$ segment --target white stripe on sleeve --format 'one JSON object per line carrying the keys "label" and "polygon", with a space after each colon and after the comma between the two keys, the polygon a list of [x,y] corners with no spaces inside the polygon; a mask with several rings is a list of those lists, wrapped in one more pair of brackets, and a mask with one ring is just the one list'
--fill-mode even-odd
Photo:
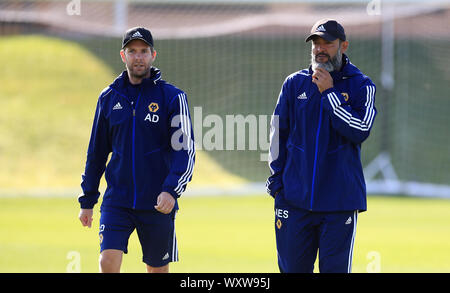
{"label": "white stripe on sleeve", "polygon": [[191,136],[191,126],[189,117],[188,112],[188,108],[185,94],[180,94],[178,95],[180,107],[180,119],[182,132],[186,135],[187,141],[188,158],[188,162],[186,170],[178,180],[178,184],[174,190],[179,196],[184,191],[189,178],[191,177],[193,171],[195,151],[194,145]]}
{"label": "white stripe on sleeve", "polygon": [[352,116],[353,115],[342,107],[339,99],[334,92],[328,93],[327,97],[333,109],[333,113],[338,117],[348,124],[349,126],[362,131],[367,131],[371,128],[374,116],[375,116],[374,102],[375,86],[367,86],[366,100],[365,104],[366,110],[363,120]]}

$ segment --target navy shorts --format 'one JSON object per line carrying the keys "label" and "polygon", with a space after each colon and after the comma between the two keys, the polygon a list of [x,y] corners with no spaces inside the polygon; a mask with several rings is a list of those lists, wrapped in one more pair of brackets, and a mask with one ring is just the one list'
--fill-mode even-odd
{"label": "navy shorts", "polygon": [[125,253],[127,253],[128,240],[132,232],[136,229],[142,249],[143,257],[143,262],[152,267],[159,267],[167,265],[170,262],[174,262],[178,261],[178,250],[175,232],[174,222],[176,213],[175,209],[169,214],[164,214],[157,211],[135,210],[126,208],[106,206],[101,206],[101,213],[99,230],[100,244],[100,252],[106,249],[114,249],[121,250]]}
{"label": "navy shorts", "polygon": [[283,273],[312,273],[318,252],[319,258],[319,268],[320,272],[331,273],[350,273],[352,266],[353,249],[356,230],[357,218],[358,211],[334,212],[312,212],[302,209],[294,208],[286,203],[282,191],[275,197],[275,222],[276,240],[279,270]]}

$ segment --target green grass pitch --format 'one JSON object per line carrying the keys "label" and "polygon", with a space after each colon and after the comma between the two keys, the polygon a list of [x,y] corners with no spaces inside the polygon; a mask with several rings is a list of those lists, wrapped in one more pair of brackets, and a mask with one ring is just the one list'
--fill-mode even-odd
{"label": "green grass pitch", "polygon": [[[276,252],[273,219],[273,199],[263,194],[251,196],[185,197],[180,199],[181,209],[177,215],[176,228],[179,247],[180,262],[171,264],[170,271],[175,273],[218,272],[278,272],[276,261]],[[0,198],[0,272],[64,272],[78,270],[84,273],[98,272],[99,239],[98,234],[99,206],[95,207],[93,228],[89,229],[81,226],[77,218],[79,210],[76,198],[56,197],[31,198],[33,197],[18,197]],[[384,272],[450,272],[450,255],[448,251],[450,244],[450,200],[395,197],[368,196],[368,211],[359,215],[353,262],[353,272],[361,273],[377,271]],[[124,256],[122,272],[145,272],[145,267],[141,260],[142,254],[135,231],[130,238],[128,254]]]}

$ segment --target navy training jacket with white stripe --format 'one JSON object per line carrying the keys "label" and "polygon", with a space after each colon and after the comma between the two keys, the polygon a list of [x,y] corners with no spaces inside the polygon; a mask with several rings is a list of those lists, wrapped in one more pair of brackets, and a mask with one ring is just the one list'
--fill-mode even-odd
{"label": "navy training jacket with white stripe", "polygon": [[[193,132],[186,95],[183,91],[161,79],[161,71],[156,68],[151,68],[151,76],[143,80],[139,86],[133,87],[129,82],[126,70],[109,86],[102,91],[98,100],[88,149],[86,165],[81,184],[83,194],[79,196],[78,200],[82,208],[92,208],[98,202],[99,194],[99,182],[104,172],[107,185],[103,198],[102,205],[123,207],[144,210],[154,210],[158,195],[163,191],[169,192],[175,199],[181,196],[192,176],[195,159]],[[111,158],[106,166],[107,158],[111,152]],[[177,201],[174,209],[178,209]]]}
{"label": "navy training jacket with white stripe", "polygon": [[271,122],[271,142],[268,162],[271,172],[266,184],[268,193],[273,196],[278,192],[292,206],[313,211],[347,211],[356,210],[363,211],[367,209],[365,183],[361,161],[361,143],[368,137],[377,113],[374,103],[376,87],[373,82],[349,61],[348,57],[343,55],[344,62],[341,71],[331,72],[334,86],[321,94],[312,80],[312,67],[291,74],[284,81]]}

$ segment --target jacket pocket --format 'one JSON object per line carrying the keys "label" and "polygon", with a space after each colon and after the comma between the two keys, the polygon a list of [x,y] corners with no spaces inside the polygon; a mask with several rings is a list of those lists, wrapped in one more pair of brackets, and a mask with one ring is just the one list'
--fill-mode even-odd
{"label": "jacket pocket", "polygon": [[337,152],[346,146],[346,144],[342,144],[342,145],[337,146],[328,150],[327,153],[329,155],[333,154]]}
{"label": "jacket pocket", "polygon": [[109,199],[114,198],[115,203],[122,204],[129,203],[127,197],[129,186],[132,186],[133,182],[131,177],[130,172],[124,172],[122,171],[128,167],[123,164],[127,164],[127,160],[123,157],[121,153],[113,151],[111,158],[109,161],[105,171],[105,179],[107,183],[107,189],[105,192],[105,199]]}
{"label": "jacket pocket", "polygon": [[109,161],[105,171],[105,178],[108,184],[108,186],[113,186],[117,187],[122,186],[126,186],[130,183],[127,180],[127,176],[124,176],[123,171],[121,170],[126,169],[125,163],[126,165],[126,161],[121,153],[116,151],[113,151],[111,158]]}
{"label": "jacket pocket", "polygon": [[162,186],[169,172],[168,166],[166,166],[164,158],[164,154],[160,153],[162,149],[155,149],[144,154],[143,159],[139,163],[138,169],[140,170],[139,174],[139,178],[137,178],[137,181],[141,195],[145,197],[148,205],[156,203],[156,198],[162,190]]}
{"label": "jacket pocket", "polygon": [[[327,151],[326,160],[326,168],[322,168],[321,172],[322,182],[328,182],[330,186],[334,186],[336,189],[336,193],[344,194],[349,193],[348,186],[352,184],[353,180],[353,168],[352,164],[354,159],[351,157],[351,153],[350,144],[342,144],[331,148]],[[329,187],[323,186],[324,192],[327,192],[328,188]]]}
{"label": "jacket pocket", "polygon": [[287,156],[286,167],[285,166],[287,173],[291,176],[301,176],[303,172],[304,168],[303,169],[304,161],[304,149],[301,147],[290,142],[287,145],[287,152],[288,152]]}
{"label": "jacket pocket", "polygon": [[289,148],[287,149],[292,148],[297,149],[299,151],[304,152],[304,148],[295,144],[291,142],[288,142],[287,147]]}
{"label": "jacket pocket", "polygon": [[308,185],[304,183],[308,182],[308,174],[306,165],[307,163],[304,149],[302,147],[292,144],[288,144],[287,149],[288,153],[284,172],[283,177],[283,183],[286,189],[287,186],[292,187],[297,190],[303,189]]}
{"label": "jacket pocket", "polygon": [[152,150],[148,152],[144,153],[144,156],[147,156],[154,153],[159,152],[163,149],[162,148],[159,148]]}

